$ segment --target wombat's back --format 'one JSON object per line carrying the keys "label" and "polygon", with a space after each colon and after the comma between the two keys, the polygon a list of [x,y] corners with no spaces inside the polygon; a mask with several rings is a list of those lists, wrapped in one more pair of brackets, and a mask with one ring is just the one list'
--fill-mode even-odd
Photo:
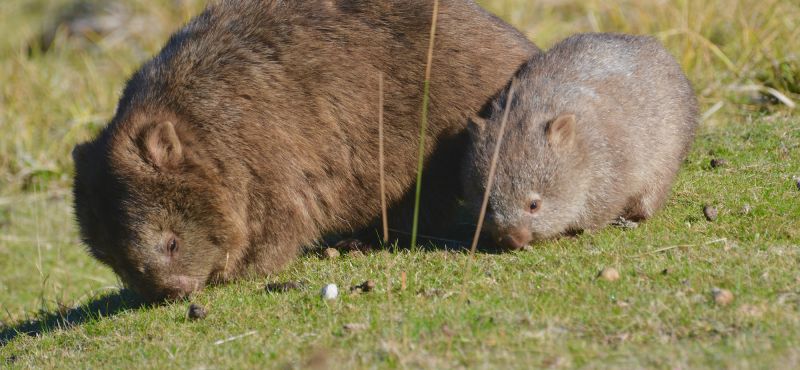
{"label": "wombat's back", "polygon": [[[619,202],[625,202],[626,216],[636,219],[648,218],[661,206],[670,189],[680,165],[690,149],[698,122],[698,108],[694,90],[676,60],[655,38],[620,34],[580,34],[564,40],[543,56],[533,58],[526,83],[542,87],[543,103],[550,109],[573,112],[584,118],[578,129],[587,139],[588,155],[596,157],[592,175],[598,185],[592,201],[600,206],[607,199],[620,198]],[[544,59],[543,63],[537,64],[536,59]],[[609,205],[608,209],[615,209],[615,205]],[[601,184],[607,184],[605,192]]]}
{"label": "wombat's back", "polygon": [[698,114],[697,102],[693,88],[673,56],[653,37],[603,33],[599,34],[581,34],[566,39],[555,46],[547,53],[533,58],[525,74],[524,83],[541,91],[541,104],[551,109],[569,109],[577,112],[584,111],[604,125],[598,128],[606,131],[600,135],[608,137],[612,145],[616,143],[620,147],[636,146],[632,153],[646,154],[653,148],[662,148],[671,153],[668,157],[685,157],[692,143]]}

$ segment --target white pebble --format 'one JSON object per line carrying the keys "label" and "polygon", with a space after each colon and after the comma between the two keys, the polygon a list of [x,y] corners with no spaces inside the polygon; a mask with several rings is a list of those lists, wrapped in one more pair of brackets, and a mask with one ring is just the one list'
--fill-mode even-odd
{"label": "white pebble", "polygon": [[323,299],[330,300],[336,299],[338,296],[338,288],[336,284],[328,284],[322,289],[321,294]]}

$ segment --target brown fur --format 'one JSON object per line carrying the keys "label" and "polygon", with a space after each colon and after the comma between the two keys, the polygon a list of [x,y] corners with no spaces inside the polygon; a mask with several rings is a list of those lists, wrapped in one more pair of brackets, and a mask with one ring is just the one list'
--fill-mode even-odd
{"label": "brown fur", "polygon": [[[282,268],[302,248],[327,233],[348,232],[366,226],[379,215],[377,98],[379,71],[386,75],[385,117],[387,199],[400,208],[415,182],[423,80],[432,8],[428,0],[316,0],[302,1],[226,0],[210,7],[173,36],[162,51],[130,78],[114,118],[95,140],[75,147],[75,209],[82,236],[92,254],[115,270],[125,283],[149,299],[182,297],[208,283],[228,281],[250,271],[269,274]],[[516,31],[468,0],[442,0],[434,55],[427,164],[441,171],[427,176],[425,194],[440,194],[427,203],[423,215],[452,202],[458,167],[441,165],[462,155],[467,118],[478,111],[503,85],[521,63],[539,50]]]}
{"label": "brown fur", "polygon": [[[520,248],[533,241],[552,237],[563,233],[603,227],[619,216],[635,220],[648,219],[663,205],[680,165],[690,148],[698,121],[698,107],[692,87],[672,56],[654,38],[609,34],[587,34],[570,37],[547,53],[535,56],[515,76],[518,81],[493,188],[490,197],[487,229],[498,243],[511,248]],[[464,181],[468,188],[469,203],[475,208],[481,199],[507,96],[506,90],[493,105],[486,121],[478,117],[470,128],[472,144],[467,156]]]}

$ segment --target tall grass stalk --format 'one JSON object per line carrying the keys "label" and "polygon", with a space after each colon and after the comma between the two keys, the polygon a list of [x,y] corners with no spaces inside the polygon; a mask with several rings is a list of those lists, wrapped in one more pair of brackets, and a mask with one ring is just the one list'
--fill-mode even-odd
{"label": "tall grass stalk", "polygon": [[[497,163],[499,158],[501,146],[503,142],[506,127],[511,103],[514,97],[516,83],[516,79],[512,79],[506,99],[505,109],[499,130],[499,134],[495,146],[491,162],[486,186],[484,194],[476,228],[470,250],[470,255],[474,255],[476,251],[486,214],[490,192],[493,186]],[[468,261],[473,260],[470,257]]]}
{"label": "tall grass stalk", "polygon": [[416,247],[418,229],[420,201],[422,184],[422,179],[425,151],[425,141],[428,122],[428,112],[430,96],[430,88],[433,53],[435,42],[435,37],[438,18],[439,1],[435,0],[434,2],[431,26],[429,46],[425,75],[420,133],[418,162],[414,212],[413,217],[411,244],[412,248]]}
{"label": "tall grass stalk", "polygon": [[[503,142],[511,104],[514,97],[516,85],[516,79],[512,79],[510,85],[506,99],[505,109],[499,130],[499,133],[492,157],[485,190],[476,228],[468,257],[466,258],[464,270],[464,276],[461,285],[461,293],[457,307],[463,307],[466,299],[467,285],[472,279],[472,265],[485,218],[490,193],[493,186],[497,164],[500,154],[500,149]],[[452,345],[452,336],[448,343],[448,354]]]}
{"label": "tall grass stalk", "polygon": [[385,179],[385,160],[384,155],[385,151],[384,144],[384,74],[380,72],[379,77],[379,159],[380,183],[380,191],[383,232],[383,240],[386,245],[389,240],[389,234],[386,196]]}

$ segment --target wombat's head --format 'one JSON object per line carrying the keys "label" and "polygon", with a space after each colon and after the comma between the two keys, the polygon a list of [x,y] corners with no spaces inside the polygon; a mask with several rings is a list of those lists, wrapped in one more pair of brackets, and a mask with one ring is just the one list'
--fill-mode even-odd
{"label": "wombat's head", "polygon": [[183,298],[210,282],[225,277],[230,248],[241,241],[241,228],[237,227],[217,172],[208,162],[188,127],[177,117],[163,114],[147,117],[129,117],[124,126],[118,124],[115,131],[108,128],[93,141],[78,145],[73,151],[76,173],[74,181],[74,205],[81,236],[93,256],[113,269],[127,286],[149,301]]}
{"label": "wombat's head", "polygon": [[[550,238],[569,230],[571,225],[577,221],[585,201],[585,162],[580,140],[576,135],[576,116],[568,113],[543,114],[524,109],[525,103],[519,103],[520,107],[512,106],[500,150],[493,186],[489,194],[485,229],[500,246],[512,249],[520,249],[535,241]],[[478,118],[473,119],[469,126],[471,147],[466,158],[464,181],[468,204],[475,210],[479,210],[489,175],[491,162],[497,144],[502,118],[502,108],[495,107],[491,117],[485,120]]]}

